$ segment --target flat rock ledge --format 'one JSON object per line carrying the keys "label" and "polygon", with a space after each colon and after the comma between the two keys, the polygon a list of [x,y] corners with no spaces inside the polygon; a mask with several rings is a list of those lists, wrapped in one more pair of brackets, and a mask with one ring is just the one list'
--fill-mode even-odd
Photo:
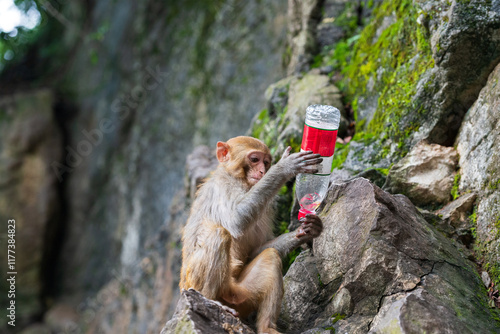
{"label": "flat rock ledge", "polygon": [[176,311],[172,319],[168,321],[162,330],[160,334],[168,334],[172,333],[179,334],[189,334],[193,333],[200,334],[255,334],[255,332],[246,325],[242,323],[239,319],[223,309],[215,302],[204,297],[197,291],[191,289],[182,291],[177,307]]}

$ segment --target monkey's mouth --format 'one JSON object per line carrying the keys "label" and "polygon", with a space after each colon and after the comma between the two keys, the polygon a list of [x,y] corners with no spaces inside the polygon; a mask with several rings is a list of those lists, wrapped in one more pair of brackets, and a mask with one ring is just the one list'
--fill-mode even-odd
{"label": "monkey's mouth", "polygon": [[262,177],[250,177],[251,182],[256,183],[262,179]]}

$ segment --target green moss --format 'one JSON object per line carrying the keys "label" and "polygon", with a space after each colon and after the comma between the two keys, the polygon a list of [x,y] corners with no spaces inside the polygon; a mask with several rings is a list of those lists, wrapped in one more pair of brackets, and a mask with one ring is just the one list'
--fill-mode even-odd
{"label": "green moss", "polygon": [[[341,71],[343,79],[339,85],[346,97],[347,102],[351,102],[357,123],[355,140],[363,143],[378,141],[380,150],[375,160],[379,160],[388,155],[390,151],[388,147],[391,143],[396,143],[399,149],[400,156],[405,156],[409,148],[409,137],[421,127],[418,119],[407,120],[409,114],[417,114],[425,118],[426,111],[418,101],[414,101],[417,84],[427,70],[434,66],[428,33],[423,26],[417,25],[418,9],[414,7],[411,0],[399,0],[397,1],[385,1],[375,6],[372,21],[368,23],[361,33],[353,36],[349,39],[337,44],[326,63]],[[359,119],[358,110],[359,98],[374,94],[378,97],[377,108],[373,117],[369,123]],[[395,21],[377,36],[377,31],[387,17],[394,17]],[[374,86],[374,91],[367,91],[366,86]]]}
{"label": "green moss", "polygon": [[332,170],[336,169],[341,168],[347,157],[349,150],[349,148],[350,144],[343,144],[337,143],[335,149],[334,158],[332,164]]}
{"label": "green moss", "polygon": [[259,114],[256,120],[253,124],[253,126],[251,132],[252,136],[256,138],[261,138],[261,137],[264,133],[264,126],[269,123],[270,118],[269,117],[269,113],[267,109],[263,109]]}
{"label": "green moss", "polygon": [[282,221],[279,226],[279,235],[284,234],[289,232],[288,227],[289,224],[285,221]]}
{"label": "green moss", "polygon": [[99,61],[99,56],[96,50],[95,49],[91,49],[89,52],[89,60],[92,65],[97,65],[97,64]]}
{"label": "green moss", "polygon": [[178,321],[174,330],[174,333],[176,334],[187,333],[191,333],[195,332],[193,327],[193,323],[191,322],[187,316],[183,316],[183,318]]}
{"label": "green moss", "polygon": [[469,219],[471,226],[470,230],[473,237],[475,240],[477,237],[477,206],[474,206],[473,212],[469,217]]}
{"label": "green moss", "polygon": [[332,323],[333,325],[340,320],[342,320],[346,318],[346,315],[344,314],[334,313],[336,314],[333,314],[331,318],[332,318]]}
{"label": "green moss", "polygon": [[499,179],[495,181],[490,181],[488,185],[488,187],[489,189],[494,191],[495,190],[499,189],[500,183],[500,179]]}
{"label": "green moss", "polygon": [[389,172],[390,168],[391,167],[387,168],[374,168],[385,176],[387,176]]}
{"label": "green moss", "polygon": [[459,173],[457,173],[454,178],[454,182],[451,191],[451,193],[453,200],[457,199],[459,196],[459,190],[458,190],[461,177],[461,174]]}
{"label": "green moss", "polygon": [[106,35],[109,30],[110,26],[110,21],[108,20],[104,20],[106,21],[103,21],[96,31],[92,33],[90,33],[89,38],[90,39],[94,41],[99,41],[99,42],[103,41]]}
{"label": "green moss", "polygon": [[285,275],[288,270],[295,260],[297,256],[301,253],[301,249],[300,248],[296,248],[286,256],[283,262],[283,275]]}
{"label": "green moss", "polygon": [[490,264],[492,263],[486,263],[484,268],[489,274],[497,290],[500,285],[500,264],[496,263]]}
{"label": "green moss", "polygon": [[288,45],[285,50],[285,51],[282,55],[282,60],[281,60],[284,67],[286,67],[290,62],[292,55],[293,51],[290,45]]}
{"label": "green moss", "polygon": [[292,147],[292,152],[299,152],[301,148],[301,138],[293,137],[288,139],[288,145]]}
{"label": "green moss", "polygon": [[324,287],[324,283],[322,282],[320,274],[319,273],[317,274],[319,285],[322,289]]}

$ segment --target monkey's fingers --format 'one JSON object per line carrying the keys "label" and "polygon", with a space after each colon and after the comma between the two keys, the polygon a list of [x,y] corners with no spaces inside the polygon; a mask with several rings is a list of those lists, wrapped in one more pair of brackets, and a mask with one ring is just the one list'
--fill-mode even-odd
{"label": "monkey's fingers", "polygon": [[324,160],[321,158],[313,158],[315,159],[304,160],[302,163],[302,164],[307,166],[310,165],[315,165],[319,164]]}
{"label": "monkey's fingers", "polygon": [[307,173],[311,174],[318,173],[319,169],[315,165],[313,166],[305,166],[300,169],[299,172],[303,173]]}
{"label": "monkey's fingers", "polygon": [[323,224],[321,219],[318,215],[314,214],[309,214],[309,213],[305,215],[304,220],[305,221],[309,222],[322,226]]}
{"label": "monkey's fingers", "polygon": [[307,234],[302,227],[299,227],[296,231],[296,235],[294,236],[298,239],[302,237],[307,235]]}
{"label": "monkey's fingers", "polygon": [[322,230],[318,229],[316,225],[310,224],[311,225],[301,227],[303,230],[308,237],[316,238],[317,237],[321,234]]}
{"label": "monkey's fingers", "polygon": [[305,151],[297,153],[297,157],[304,161],[305,160],[317,159],[317,158],[321,157],[321,155],[317,153],[313,153],[312,151]]}
{"label": "monkey's fingers", "polygon": [[291,146],[288,146],[282,156],[281,159],[287,158],[289,156],[292,149]]}
{"label": "monkey's fingers", "polygon": [[310,154],[314,155],[315,153],[314,154],[312,150],[307,150],[309,151],[302,151],[295,153],[298,157],[302,157],[308,155],[312,155]]}

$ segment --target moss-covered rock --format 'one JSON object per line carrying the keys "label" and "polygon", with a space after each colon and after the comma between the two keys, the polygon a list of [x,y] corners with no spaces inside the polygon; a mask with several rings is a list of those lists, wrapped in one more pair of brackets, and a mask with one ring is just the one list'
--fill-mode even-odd
{"label": "moss-covered rock", "polygon": [[249,133],[255,137],[261,139],[270,147],[274,159],[278,160],[286,147],[291,145],[295,152],[299,151],[301,143],[306,109],[309,105],[316,104],[324,104],[334,106],[340,110],[342,115],[339,131],[341,134],[346,132],[347,128],[347,121],[340,91],[336,86],[332,84],[330,78],[326,75],[322,75],[319,70],[315,69],[300,77],[294,76],[288,77],[270,86],[266,91],[266,95],[268,108],[260,112],[253,120]]}
{"label": "moss-covered rock", "polygon": [[[466,110],[474,101],[489,73],[500,58],[500,52],[496,46],[500,33],[500,15],[490,1],[460,1],[448,2],[399,0],[374,3],[371,19],[361,32],[342,43],[338,43],[329,58],[323,58],[323,63],[336,65],[343,76],[340,86],[346,94],[346,102],[351,103],[357,123],[354,141],[363,144],[364,149],[355,151],[349,158],[347,168],[374,165],[385,168],[406,154],[420,139],[427,139],[431,142],[446,145],[452,144]],[[355,149],[357,145],[351,145],[351,149]]]}

